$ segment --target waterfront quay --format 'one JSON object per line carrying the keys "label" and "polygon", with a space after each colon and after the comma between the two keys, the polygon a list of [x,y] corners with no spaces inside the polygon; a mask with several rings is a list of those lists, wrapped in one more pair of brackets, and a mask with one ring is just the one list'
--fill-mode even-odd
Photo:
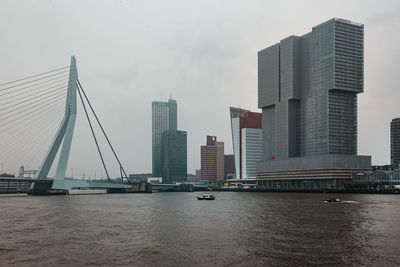
{"label": "waterfront quay", "polygon": [[[106,193],[141,193],[164,192],[184,192],[201,191],[210,190],[204,185],[194,185],[189,183],[169,184],[153,184],[143,181],[133,183],[127,188],[103,188]],[[60,191],[48,192],[53,184],[53,179],[42,179],[22,178],[0,177],[0,194],[26,193],[30,193],[31,183],[40,183],[43,190],[40,190],[32,193],[39,195],[64,194],[69,194],[66,190]],[[78,187],[73,189],[83,189],[82,193],[89,193],[91,189],[97,189],[95,188],[90,188],[90,185],[97,186],[104,181],[91,181],[88,187],[82,188]]]}
{"label": "waterfront quay", "polygon": [[[377,194],[400,194],[400,181],[388,179],[389,176],[377,175],[372,172],[368,179],[360,174],[353,176],[359,179],[351,179],[338,181],[338,187],[330,188],[318,187],[318,182],[302,181],[297,181],[296,186],[289,186],[283,181],[276,182],[272,181],[268,186],[257,184],[255,179],[243,179],[245,180],[236,179],[228,180],[229,182],[222,185],[210,185],[185,183],[175,184],[153,184],[142,181],[134,184],[129,188],[113,188],[105,189],[107,193],[141,193],[176,192],[213,191],[236,192],[277,192],[300,193],[338,193]],[[27,178],[20,178],[0,177],[0,194],[28,193],[31,186],[32,182],[40,182],[48,184],[47,187],[51,186],[52,180],[42,180]],[[90,193],[90,188],[84,192]],[[397,175],[398,171],[392,172]],[[43,192],[38,195],[45,195]]]}
{"label": "waterfront quay", "polygon": [[251,188],[234,188],[214,187],[210,187],[209,190],[212,191],[235,192],[259,192],[292,193],[324,193],[347,194],[400,194],[400,188],[359,188],[337,189],[297,189],[275,188],[257,188],[259,187]]}
{"label": "waterfront quay", "polygon": [[4,177],[0,177],[0,194],[8,194],[23,193],[27,193],[30,187],[31,183],[30,179],[20,179]]}

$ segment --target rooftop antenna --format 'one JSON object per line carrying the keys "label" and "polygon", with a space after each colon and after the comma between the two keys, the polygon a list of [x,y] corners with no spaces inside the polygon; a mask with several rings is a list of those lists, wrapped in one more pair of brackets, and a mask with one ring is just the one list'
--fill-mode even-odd
{"label": "rooftop antenna", "polygon": [[172,101],[172,92],[170,92],[170,98]]}

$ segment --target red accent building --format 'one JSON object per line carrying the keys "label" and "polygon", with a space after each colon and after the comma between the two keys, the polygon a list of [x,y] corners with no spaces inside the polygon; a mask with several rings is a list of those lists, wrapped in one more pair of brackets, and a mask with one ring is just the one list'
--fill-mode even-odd
{"label": "red accent building", "polygon": [[[238,166],[234,166],[236,167],[237,179],[241,179],[246,176],[243,172],[243,167],[246,163],[243,158],[243,155],[247,153],[247,151],[243,151],[244,146],[243,145],[243,139],[247,139],[247,136],[243,136],[242,137],[243,133],[242,129],[262,129],[262,115],[261,113],[246,111],[236,117],[232,117],[231,120],[237,120],[240,122],[238,123],[235,122],[235,126],[232,126],[232,132],[234,147],[235,160]],[[235,141],[235,137],[239,139],[238,141]],[[235,142],[236,144],[237,147],[235,147]]]}
{"label": "red accent building", "polygon": [[262,115],[261,113],[253,112],[245,112],[241,118],[240,116],[240,129],[245,128],[251,128],[258,129],[262,129]]}
{"label": "red accent building", "polygon": [[205,146],[201,146],[201,180],[206,181],[209,183],[214,183],[218,181],[223,180],[225,175],[224,160],[224,142],[218,142],[216,136],[207,136],[207,142]]}

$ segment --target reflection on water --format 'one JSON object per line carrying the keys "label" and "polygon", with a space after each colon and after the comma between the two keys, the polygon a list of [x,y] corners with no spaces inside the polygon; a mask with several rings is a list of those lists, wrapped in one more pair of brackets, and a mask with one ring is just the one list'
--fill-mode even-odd
{"label": "reflection on water", "polygon": [[216,201],[197,201],[195,193],[171,193],[37,197],[25,196],[0,196],[0,265],[148,265],[161,266],[216,265],[220,266],[267,265],[340,265],[344,266],[361,265],[399,265],[400,239],[400,195],[342,195],[338,197],[348,202],[340,203],[323,203],[321,199],[337,196],[320,194],[256,193],[216,192]]}

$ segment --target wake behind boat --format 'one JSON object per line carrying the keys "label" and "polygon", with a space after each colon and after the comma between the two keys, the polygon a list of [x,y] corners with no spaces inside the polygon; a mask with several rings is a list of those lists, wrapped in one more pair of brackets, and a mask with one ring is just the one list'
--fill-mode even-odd
{"label": "wake behind boat", "polygon": [[211,194],[204,194],[202,195],[198,195],[197,198],[199,200],[215,200],[215,196]]}
{"label": "wake behind boat", "polygon": [[329,198],[331,199],[327,199],[323,200],[323,202],[327,202],[334,203],[340,202],[342,201],[338,198]]}

